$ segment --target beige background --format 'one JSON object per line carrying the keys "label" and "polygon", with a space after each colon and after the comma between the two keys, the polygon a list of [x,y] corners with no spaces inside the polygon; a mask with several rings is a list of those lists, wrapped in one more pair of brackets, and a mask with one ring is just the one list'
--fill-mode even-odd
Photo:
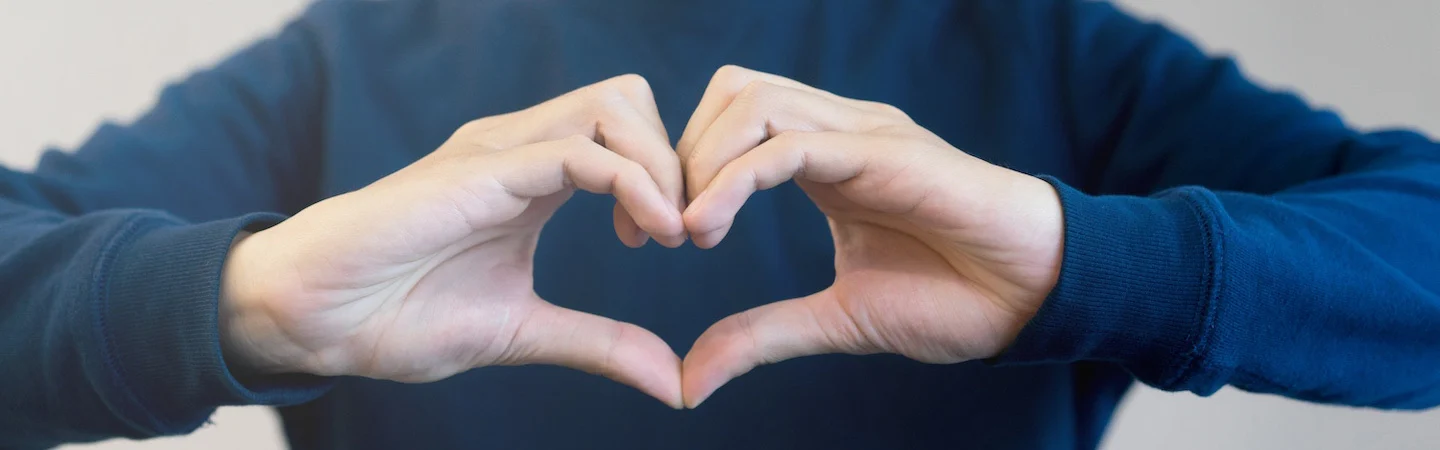
{"label": "beige background", "polygon": [[[82,140],[101,119],[128,120],[146,108],[162,83],[215,60],[248,41],[269,32],[302,7],[301,0],[259,0],[219,2],[176,0],[0,0],[0,163],[27,169],[43,147],[71,148]],[[1355,124],[1366,127],[1402,124],[1440,132],[1440,2],[1392,0],[1370,1],[1326,0],[1129,0],[1124,2],[1143,14],[1162,18],[1191,34],[1213,50],[1236,53],[1250,73],[1274,85],[1296,88],[1318,103],[1339,108]],[[1229,388],[1208,399],[1138,388],[1126,399],[1105,447],[1112,450],[1229,448],[1386,449],[1440,448],[1440,410],[1423,413],[1394,413],[1311,405],[1275,397],[1250,395]],[[177,449],[184,448],[251,449],[281,448],[283,443],[273,413],[261,408],[226,408],[214,416],[214,423],[191,436],[142,442],[115,441],[73,448],[122,449]]]}

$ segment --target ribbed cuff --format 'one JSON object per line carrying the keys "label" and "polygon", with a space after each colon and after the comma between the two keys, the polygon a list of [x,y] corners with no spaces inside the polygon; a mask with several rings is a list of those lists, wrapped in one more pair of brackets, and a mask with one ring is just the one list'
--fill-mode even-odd
{"label": "ribbed cuff", "polygon": [[1205,209],[1209,196],[1202,188],[1177,188],[1149,197],[1087,195],[1052,178],[1042,177],[1059,191],[1065,218],[1065,249],[1059,281],[1038,312],[1006,352],[991,361],[998,364],[1091,361],[1119,362],[1141,379],[1162,388],[1180,382],[1203,352],[1213,299],[1217,250],[1214,231]]}
{"label": "ribbed cuff", "polygon": [[135,410],[126,415],[157,434],[187,433],[204,423],[217,406],[255,404],[279,405],[299,403],[319,397],[329,386],[328,379],[309,376],[283,376],[248,379],[242,384],[227,368],[221,353],[218,325],[218,304],[221,270],[232,241],[239,231],[263,229],[284,218],[269,214],[254,214],[234,219],[189,226],[160,216],[138,219],[109,251],[101,267],[99,291],[101,298],[97,314],[107,359],[121,386],[129,391]]}

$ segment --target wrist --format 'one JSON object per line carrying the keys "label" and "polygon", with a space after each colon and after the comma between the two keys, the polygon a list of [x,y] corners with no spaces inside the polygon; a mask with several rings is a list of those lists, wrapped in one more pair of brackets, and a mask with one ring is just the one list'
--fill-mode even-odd
{"label": "wrist", "polygon": [[1065,213],[1061,198],[1055,187],[1042,178],[995,166],[1005,173],[995,185],[1001,188],[991,196],[999,202],[990,210],[995,212],[993,226],[987,235],[1000,237],[993,242],[1005,242],[1013,258],[1012,263],[1018,277],[1014,280],[1022,292],[1015,297],[1017,311],[1023,311],[1030,318],[1054,289],[1060,279],[1065,247]]}
{"label": "wrist", "polygon": [[1063,199],[1065,222],[1065,248],[1062,275],[1042,307],[998,362],[1050,362],[1103,361],[1122,362],[1142,380],[1176,380],[1179,368],[1188,367],[1198,338],[1205,335],[1204,323],[1208,316],[1217,248],[1214,228],[1202,208],[1214,199],[1202,188],[1178,188],[1148,197],[1088,195],[1053,178],[1046,178]]}
{"label": "wrist", "polygon": [[1033,257],[1033,261],[1042,269],[1036,279],[1035,291],[1037,302],[1036,306],[1038,310],[1039,303],[1053,291],[1060,278],[1065,246],[1065,225],[1064,209],[1060,194],[1052,184],[1038,177],[1022,174],[1026,199],[1023,204],[1029,205],[1025,212],[1028,223],[1033,224],[1030,230],[1031,236],[1024,241],[1032,244],[1025,250]]}
{"label": "wrist", "polygon": [[219,328],[222,354],[231,371],[239,375],[267,375],[296,372],[295,368],[265,351],[268,342],[272,345],[279,336],[266,304],[275,290],[266,286],[274,280],[260,270],[256,255],[263,239],[259,233],[241,231],[233,240],[222,271],[221,288],[219,300]]}

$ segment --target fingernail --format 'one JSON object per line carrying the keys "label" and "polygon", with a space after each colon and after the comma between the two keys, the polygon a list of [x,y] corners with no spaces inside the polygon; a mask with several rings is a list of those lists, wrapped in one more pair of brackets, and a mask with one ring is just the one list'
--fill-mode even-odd
{"label": "fingernail", "polygon": [[642,247],[650,240],[650,235],[646,232],[642,230],[637,230],[634,236],[634,240],[638,242],[637,248]]}

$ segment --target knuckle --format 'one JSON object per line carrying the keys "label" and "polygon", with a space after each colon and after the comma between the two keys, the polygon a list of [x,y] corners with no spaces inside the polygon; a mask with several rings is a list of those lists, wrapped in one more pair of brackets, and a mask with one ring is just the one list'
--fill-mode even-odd
{"label": "knuckle", "polygon": [[737,94],[736,101],[741,101],[758,102],[766,97],[775,86],[770,83],[763,80],[751,80],[745,84]]}
{"label": "knuckle", "polygon": [[632,160],[622,158],[623,162],[622,168],[619,176],[623,178],[629,178],[637,180],[647,178],[649,177],[649,173],[644,166],[637,162]]}
{"label": "knuckle", "polygon": [[647,80],[642,76],[638,74],[631,73],[613,77],[605,82],[610,88],[623,95],[634,98],[644,98],[650,96],[651,92],[651,87]]}
{"label": "knuckle", "polygon": [[591,113],[601,114],[626,104],[627,100],[623,92],[618,89],[606,86],[592,89],[592,93],[589,99],[589,105]]}
{"label": "knuckle", "polygon": [[480,140],[490,130],[494,128],[494,123],[497,119],[495,115],[469,121],[463,124],[452,134],[452,138],[458,138],[470,142]]}
{"label": "knuckle", "polygon": [[726,93],[733,93],[737,92],[745,86],[749,82],[758,78],[757,73],[749,69],[734,65],[726,65],[719,68],[712,76],[706,91],[712,91]]}
{"label": "knuckle", "polygon": [[686,175],[687,181],[697,181],[692,178],[701,172],[705,165],[706,155],[699,152],[694,152],[679,162],[682,170]]}
{"label": "knuckle", "polygon": [[739,91],[732,101],[730,107],[741,118],[748,121],[767,116],[771,110],[783,106],[773,101],[776,86],[764,81],[756,80],[748,83]]}
{"label": "knuckle", "polygon": [[584,90],[586,94],[587,111],[596,117],[612,114],[615,109],[631,106],[633,102],[646,102],[653,98],[650,85],[644,77],[633,73],[614,77],[592,85]]}
{"label": "knuckle", "polygon": [[469,121],[458,127],[455,133],[458,135],[464,135],[473,134],[487,128],[491,118],[487,117]]}
{"label": "knuckle", "polygon": [[879,102],[867,102],[868,105],[874,110],[882,114],[893,117],[900,118],[907,121],[911,118],[901,109],[891,104]]}
{"label": "knuckle", "polygon": [[753,71],[737,65],[732,64],[728,64],[719,68],[712,77],[712,83],[717,83],[734,80],[749,78]]}

